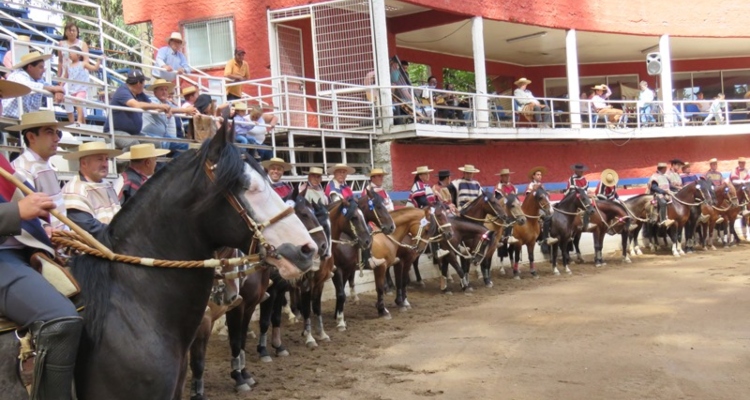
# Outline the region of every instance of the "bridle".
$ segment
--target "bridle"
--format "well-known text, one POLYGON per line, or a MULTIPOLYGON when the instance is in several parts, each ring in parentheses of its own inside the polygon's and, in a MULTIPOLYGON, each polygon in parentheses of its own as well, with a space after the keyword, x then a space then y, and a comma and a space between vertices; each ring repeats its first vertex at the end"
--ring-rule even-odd
POLYGON ((570 212, 560 209, 556 207, 552 207, 554 211, 570 216, 576 216, 579 214, 586 212, 593 212, 594 208, 590 199, 588 205, 583 202, 583 197, 589 198, 585 193, 581 194, 577 189, 576 191, 576 197, 578 201, 582 207, 576 206, 576 212, 570 212))
POLYGON ((482 193, 469 203, 462 208, 460 212, 460 216, 473 221, 482 223, 489 222, 497 226, 503 227, 503 228, 514 225, 515 221, 508 223, 498 223, 497 221, 508 221, 508 216, 498 211, 492 203, 487 197, 487 194, 482 193), (470 216, 465 214, 465 211, 474 205, 483 196, 488 199, 485 202, 490 208, 494 215, 491 215, 482 219, 470 216))

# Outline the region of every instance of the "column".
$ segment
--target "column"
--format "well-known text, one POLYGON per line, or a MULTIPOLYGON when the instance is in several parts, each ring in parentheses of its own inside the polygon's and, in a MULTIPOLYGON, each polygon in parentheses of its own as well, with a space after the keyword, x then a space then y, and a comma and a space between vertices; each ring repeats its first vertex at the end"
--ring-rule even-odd
POLYGON ((385 0, 372 0, 371 18, 372 18, 374 41, 373 45, 375 57, 376 85, 380 86, 379 92, 379 104, 376 100, 376 108, 375 113, 381 117, 382 132, 389 132, 393 121, 392 97, 391 90, 387 87, 391 85, 390 74, 388 43, 385 0), (378 103, 381 107, 377 107, 378 103))
POLYGON ((576 129, 581 129, 581 118, 580 87, 580 83, 578 70, 577 41, 576 31, 572 29, 566 32, 566 64, 568 84, 569 106, 571 128, 576 129))
POLYGON ((664 118, 664 126, 667 127, 674 126, 677 117, 674 115, 673 104, 672 72, 671 69, 671 53, 669 35, 662 35, 659 40, 659 48, 662 67, 660 76, 661 84, 661 89, 660 93, 663 106, 664 118))
POLYGON ((487 86, 484 43, 483 32, 483 18, 478 16, 472 18, 472 37, 476 93, 481 96, 477 96, 474 107, 477 112, 477 127, 485 127, 489 126, 489 122, 488 101, 487 97, 481 95, 487 95, 487 86))

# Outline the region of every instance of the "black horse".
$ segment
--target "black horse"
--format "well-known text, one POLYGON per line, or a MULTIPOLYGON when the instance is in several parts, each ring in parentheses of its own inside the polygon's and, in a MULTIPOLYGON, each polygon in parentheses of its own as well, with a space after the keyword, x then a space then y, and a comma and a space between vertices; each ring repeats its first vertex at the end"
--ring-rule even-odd
MULTIPOLYGON (((98 239, 115 253, 169 260, 200 260, 212 258, 213 252, 222 247, 249 249, 255 233, 227 199, 231 197, 255 223, 273 222, 258 235, 265 239, 269 253, 265 260, 277 267, 283 275, 292 279, 312 267, 312 258, 317 249, 306 229, 295 216, 282 213, 287 207, 270 187, 264 174, 256 162, 243 160, 239 150, 232 144, 234 135, 225 123, 213 139, 205 143, 199 151, 189 150, 161 170, 141 188, 137 196, 128 202, 98 239)), ((91 256, 81 256, 73 259, 72 272, 83 289, 85 327, 78 355, 75 384, 78 400, 103 399, 179 399, 183 383, 180 375, 190 345, 205 311, 214 278, 214 268, 175 269, 150 267, 119 263, 91 256)), ((15 335, 5 335, 0 340, 0 347, 6 354, 0 364, 0 384, 4 399, 28 399, 28 395, 18 380, 15 366, 18 350, 15 335)))
POLYGON ((569 267, 570 262, 569 243, 573 239, 576 232, 576 216, 579 215, 579 210, 590 215, 594 212, 591 200, 585 190, 578 188, 572 188, 559 203, 554 206, 550 232, 551 236, 557 238, 558 242, 552 246, 551 258, 554 274, 559 276, 559 271, 557 267, 557 259, 558 251, 562 252, 563 265, 566 273, 571 274, 569 267))

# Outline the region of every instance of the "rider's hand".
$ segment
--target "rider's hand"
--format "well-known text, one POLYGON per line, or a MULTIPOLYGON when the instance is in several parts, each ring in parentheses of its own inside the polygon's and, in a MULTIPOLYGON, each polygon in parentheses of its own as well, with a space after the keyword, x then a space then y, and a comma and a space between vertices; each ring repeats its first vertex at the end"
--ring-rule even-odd
POLYGON ((34 193, 28 196, 27 196, 18 202, 20 216, 22 220, 30 220, 36 218, 46 218, 49 214, 49 210, 53 209, 56 207, 51 197, 43 193, 34 193))

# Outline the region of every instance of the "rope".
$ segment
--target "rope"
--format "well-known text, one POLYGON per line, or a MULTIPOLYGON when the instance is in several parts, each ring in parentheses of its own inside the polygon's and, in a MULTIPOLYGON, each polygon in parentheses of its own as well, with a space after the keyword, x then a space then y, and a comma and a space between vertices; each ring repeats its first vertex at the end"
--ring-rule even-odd
POLYGON ((535 215, 537 216, 529 215, 528 215, 524 213, 522 214, 528 219, 537 219, 541 218, 541 215, 535 215))
POLYGON ((699 206, 703 204, 703 202, 697 203, 688 203, 684 201, 680 200, 680 199, 673 195, 670 196, 670 197, 678 202, 683 205, 692 207, 695 206, 699 206))
MULTIPOLYGON (((242 257, 238 257, 226 259, 211 259, 195 261, 187 261, 165 260, 124 255, 115 253, 112 261, 143 266, 165 268, 212 268, 243 265, 260 263, 260 255, 256 254, 242 257)), ((79 235, 75 232, 63 231, 54 231, 51 240, 55 244, 74 249, 79 252, 101 258, 107 259, 104 253, 84 243, 79 235)))
POLYGON ((573 212, 569 212, 559 209, 558 208, 553 206, 552 208, 556 211, 554 212, 559 212, 565 215, 573 216, 577 216, 582 214, 585 212, 582 210, 577 210, 574 214, 573 212))
POLYGON ((621 201, 618 203, 621 204, 625 209, 631 218, 643 223, 650 221, 646 218, 643 218, 643 219, 636 216, 630 209, 625 202, 621 201))

